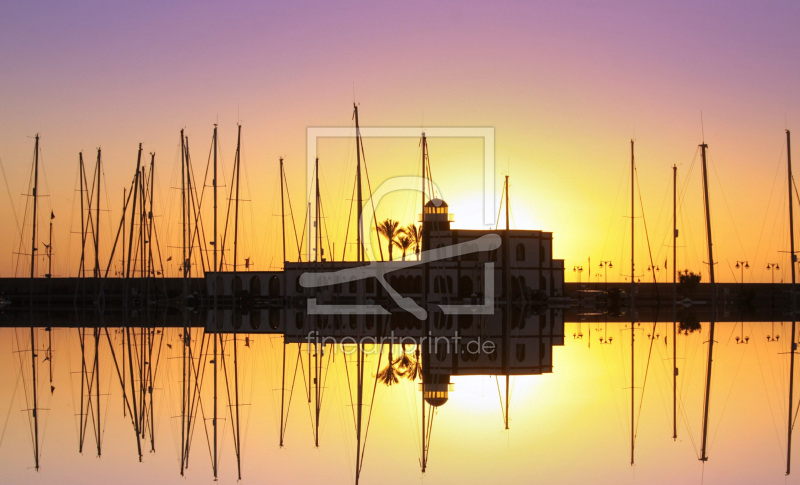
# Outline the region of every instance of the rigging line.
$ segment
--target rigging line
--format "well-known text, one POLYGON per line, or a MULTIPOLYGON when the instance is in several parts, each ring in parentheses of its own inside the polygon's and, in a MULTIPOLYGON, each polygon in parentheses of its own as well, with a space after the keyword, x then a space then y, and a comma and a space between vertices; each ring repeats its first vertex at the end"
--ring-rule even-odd
MULTIPOLYGON (((769 213, 773 196, 781 167, 781 162, 784 152, 785 140, 782 145, 781 151, 776 164, 775 175, 774 175, 767 206, 766 213, 769 213)), ((764 234, 764 230, 766 225, 767 219, 765 216, 762 220, 762 225, 761 229, 759 233, 759 238, 756 247, 756 254, 758 254, 761 246, 762 238, 764 234)))
POLYGON ((0 171, 2 174, 7 192, 8 197, 15 223, 15 227, 20 239, 22 238, 22 230, 18 218, 12 195, 10 189, 7 176, 2 162, 2 158, 0 158, 0 171))
MULTIPOLYGON (((779 433, 777 424, 773 410, 771 401, 768 398, 767 401, 768 407, 772 421, 775 434, 782 457, 783 455, 783 442, 782 438, 779 433)), ((758 351, 758 345, 757 343, 755 349, 756 357, 758 362, 758 366, 761 376, 761 381, 765 392, 765 396, 769 396, 769 391, 767 387, 767 383, 762 364, 760 355, 758 351)))
MULTIPOLYGON (((298 355, 293 376, 292 384, 291 384, 289 396, 286 409, 287 410, 283 421, 283 431, 285 436, 287 424, 288 426, 289 412, 291 408, 291 404, 297 375, 297 371, 299 367, 302 360, 301 357, 301 351, 298 345, 298 355)), ((286 345, 285 341, 282 345, 286 345)))
MULTIPOLYGON (((324 207, 320 199, 320 212, 322 220, 321 223, 324 229, 325 238, 327 242, 328 246, 328 254, 332 254, 335 259, 335 255, 331 252, 331 239, 329 231, 327 224, 327 219, 324 212, 324 207)), ((322 258, 319 259, 322 260, 322 258)), ((349 220, 348 223, 349 225, 349 220)))
POLYGON ((9 406, 3 425, 2 431, 0 431, 0 448, 3 442, 8 423, 13 406, 14 401, 22 376, 22 368, 20 368, 20 371, 17 375, 17 379, 10 399, 9 406))
POLYGON ((301 259, 302 252, 301 245, 297 238, 296 224, 294 217, 294 212, 292 207, 291 198, 289 193, 289 189, 288 182, 286 178, 285 171, 283 174, 283 182, 286 188, 286 195, 289 206, 290 211, 290 215, 292 222, 292 228, 294 232, 296 244, 298 252, 298 263, 301 259))
MULTIPOLYGON (((737 227, 735 223, 736 219, 734 217, 729 205, 718 173, 714 164, 711 162, 711 166, 718 184, 720 188, 720 193, 722 194, 729 216, 734 224, 732 224, 739 243, 739 247, 740 251, 744 254, 745 252, 743 243, 737 227)), ((709 156, 709 161, 711 161, 710 158, 709 156)))
POLYGON ((499 226, 500 217, 502 210, 506 188, 506 184, 504 182, 503 186, 503 190, 502 190, 500 202, 496 219, 495 230, 497 230, 499 226))
MULTIPOLYGON (((322 402, 322 398, 327 388, 327 380, 330 373, 326 370, 322 383, 322 387, 320 393, 320 407, 322 402)), ((335 350, 333 347, 334 343, 332 346, 331 351, 328 352, 328 362, 325 368, 329 370, 332 357, 334 354, 335 350)), ((320 364, 320 368, 323 367, 320 364)), ((320 346, 323 348, 325 347, 320 346)), ((320 370, 322 374, 321 369, 320 370)))
POLYGON ((357 180, 357 176, 354 176, 353 188, 351 194, 350 202, 350 206, 347 219, 347 223, 342 253, 342 261, 346 261, 347 240, 348 238, 351 218, 352 218, 354 199, 357 180))
POLYGON ((497 387, 499 399, 499 404, 501 409, 501 413, 505 422, 506 419, 505 410, 502 397, 502 393, 499 384, 499 376, 495 376, 497 387))
MULTIPOLYGON (((309 413, 309 422, 311 426, 310 430, 313 442, 314 438, 314 417, 311 408, 310 388, 308 387, 307 382, 305 376, 305 369, 302 362, 303 362, 299 355, 301 363, 300 365, 303 377, 303 381, 305 393, 308 397, 308 401, 307 405, 309 413)), ((307 352, 310 356, 311 350, 310 344, 307 344, 307 352)), ((301 343, 298 343, 298 351, 300 354, 301 343)), ((309 366, 309 379, 310 381, 311 369, 309 366)))
MULTIPOLYGON (((379 242, 380 240, 380 233, 378 228, 377 217, 375 209, 375 203, 373 197, 373 192, 371 186, 371 182, 369 177, 368 168, 366 163, 366 159, 363 147, 363 139, 357 142, 361 146, 362 158, 364 165, 364 169, 367 181, 370 196, 370 200, 372 207, 373 221, 375 225, 375 231, 379 242)), ((378 244, 379 252, 382 262, 384 259, 381 245, 378 244)), ((362 459, 363 462, 363 456, 362 459)))
MULTIPOLYGON (((649 238, 649 233, 647 227, 642 198, 641 193, 641 188, 639 183, 638 174, 638 169, 635 168, 636 183, 639 190, 638 192, 643 225, 647 244, 650 263, 650 267, 654 269, 651 271, 653 278, 653 282, 657 283, 657 274, 656 276, 655 266, 652 255, 652 251, 649 238)), ((655 285, 656 300, 660 303, 660 297, 658 289, 658 285, 655 285)))
MULTIPOLYGON (((612 228, 614 226, 613 222, 614 218, 614 214, 616 213, 617 206, 622 189, 623 183, 627 177, 623 176, 618 179, 620 180, 611 215, 609 222, 607 225, 608 229, 604 243, 603 248, 602 254, 605 255, 612 228)), ((623 173, 627 175, 627 164, 624 164, 623 169, 623 173)))
MULTIPOLYGON (((373 391, 370 402, 370 408, 364 434, 364 442, 362 446, 361 461, 358 465, 359 471, 362 467, 365 454, 368 434, 369 432, 372 415, 374 408, 374 403, 378 381, 377 376, 374 382, 373 391)), ((383 345, 381 345, 381 352, 380 352, 376 369, 380 369, 380 367, 383 355, 383 345)))
POLYGON ((353 419, 354 430, 357 430, 356 417, 355 408, 355 404, 353 401, 353 393, 351 381, 349 373, 349 369, 347 366, 347 358, 345 353, 345 358, 342 359, 343 365, 344 365, 348 388, 348 396, 350 400, 350 406, 353 419))
POLYGON ((739 362, 734 373, 733 379, 731 379, 731 384, 720 414, 718 423, 710 444, 713 445, 721 424, 723 416, 733 391, 733 385, 738 375, 741 368, 745 353, 746 349, 740 355, 739 362))
MULTIPOLYGON (((641 421, 641 413, 643 405, 644 399, 644 393, 647 380, 649 373, 649 369, 651 360, 653 345, 656 340, 655 338, 651 338, 647 360, 643 379, 641 396, 640 400, 639 407, 637 414, 636 424, 634 432, 634 437, 638 437, 638 428, 641 421)), ((651 336, 655 337, 656 323, 654 321, 651 336)))

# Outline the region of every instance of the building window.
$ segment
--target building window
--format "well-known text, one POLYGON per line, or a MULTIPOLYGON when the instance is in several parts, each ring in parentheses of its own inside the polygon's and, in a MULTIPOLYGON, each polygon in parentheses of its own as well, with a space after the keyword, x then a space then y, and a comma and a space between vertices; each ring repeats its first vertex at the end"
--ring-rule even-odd
POLYGON ((523 243, 519 243, 516 247, 516 260, 519 261, 525 261, 526 258, 525 253, 525 247, 523 243))
POLYGON ((517 361, 521 362, 524 361, 525 357, 525 345, 523 344, 517 344, 516 347, 516 357, 517 361))

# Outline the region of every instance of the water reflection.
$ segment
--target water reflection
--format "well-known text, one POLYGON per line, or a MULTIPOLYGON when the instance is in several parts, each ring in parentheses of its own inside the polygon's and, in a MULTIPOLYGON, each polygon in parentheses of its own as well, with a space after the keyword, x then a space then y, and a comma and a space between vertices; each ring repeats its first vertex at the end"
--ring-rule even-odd
POLYGON ((222 482, 251 481, 354 483, 407 483, 423 476, 432 483, 541 480, 550 483, 573 483, 577 481, 671 483, 703 478, 707 482, 757 482, 783 479, 789 362, 782 343, 791 338, 789 326, 780 322, 718 322, 709 435, 709 462, 698 462, 708 328, 677 336, 678 440, 672 440, 672 323, 609 322, 598 316, 583 316, 580 322, 564 324, 560 309, 517 309, 497 316, 436 316, 421 324, 404 317, 312 317, 293 310, 261 314, 255 332, 251 315, 218 314, 219 321, 241 326, 241 332, 212 332, 202 328, 127 326, 108 328, 35 327, 32 346, 29 328, 3 328, 1 353, 5 371, 0 377, 0 408, 7 411, 0 442, 4 482, 62 481, 139 483, 145 478, 165 482, 182 480, 180 472, 193 481, 212 480, 215 472, 222 482), (32 347, 37 371, 40 471, 35 473, 32 347), (631 429, 635 440, 636 466, 629 466, 631 429), (496 352, 470 352, 489 344, 496 352), (629 406, 632 372, 635 406, 629 406), (631 334, 636 352, 630 361, 631 334))

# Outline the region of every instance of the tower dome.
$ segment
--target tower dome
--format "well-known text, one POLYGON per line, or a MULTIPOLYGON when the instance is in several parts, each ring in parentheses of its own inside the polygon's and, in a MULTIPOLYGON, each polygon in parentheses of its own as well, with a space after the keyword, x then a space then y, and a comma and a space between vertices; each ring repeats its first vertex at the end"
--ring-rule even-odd
POLYGON ((435 374, 422 383, 422 390, 423 398, 430 406, 435 407, 441 406, 447 402, 449 398, 450 382, 450 378, 449 374, 435 374))
MULTIPOLYGON (((423 231, 441 231, 450 230, 450 223, 452 220, 452 216, 449 212, 448 205, 444 200, 438 198, 434 198, 426 202, 423 209, 422 221, 423 225, 423 231)), ((425 240, 423 237, 423 245, 425 245, 425 240)))

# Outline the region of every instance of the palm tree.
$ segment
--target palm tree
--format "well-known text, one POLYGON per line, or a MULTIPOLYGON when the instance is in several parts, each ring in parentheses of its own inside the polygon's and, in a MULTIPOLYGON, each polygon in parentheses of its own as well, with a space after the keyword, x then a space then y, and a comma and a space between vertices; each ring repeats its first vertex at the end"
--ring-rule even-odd
POLYGON ((390 262, 392 259, 392 252, 393 246, 398 245, 397 237, 404 232, 399 229, 399 222, 391 219, 386 219, 378 225, 378 232, 388 240, 388 255, 390 262))
POLYGON ((422 363, 420 357, 420 353, 419 346, 418 344, 415 350, 415 355, 413 359, 409 359, 410 362, 403 374, 403 376, 412 381, 416 380, 417 378, 421 378, 422 372, 422 363))
POLYGON ((402 261, 405 261, 406 253, 408 249, 412 246, 412 240, 406 236, 404 230, 400 229, 403 231, 403 235, 400 235, 397 239, 397 245, 402 251, 402 261))
POLYGON ((415 249, 415 253, 418 261, 420 258, 420 253, 422 245, 422 236, 421 227, 414 224, 409 224, 404 230, 405 234, 409 237, 415 249))
POLYGON ((393 353, 392 351, 393 345, 389 343, 389 354, 388 363, 386 367, 378 373, 377 377, 378 381, 388 386, 399 383, 398 374, 399 376, 398 370, 395 366, 395 362, 393 358, 393 353))

